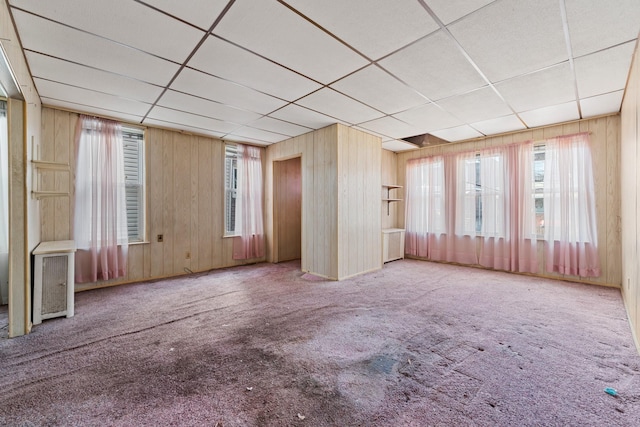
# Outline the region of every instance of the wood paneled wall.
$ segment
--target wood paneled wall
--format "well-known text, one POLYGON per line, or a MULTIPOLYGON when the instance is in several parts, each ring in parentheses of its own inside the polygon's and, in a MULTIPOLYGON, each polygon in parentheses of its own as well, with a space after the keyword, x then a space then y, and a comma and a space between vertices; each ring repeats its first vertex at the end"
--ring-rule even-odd
POLYGON ((637 48, 636 48, 622 107, 621 116, 621 171, 622 179, 621 183, 622 205, 622 292, 638 350, 640 351, 640 251, 638 245, 640 238, 640 212, 637 207, 640 200, 640 174, 638 170, 640 159, 640 59, 637 48))
POLYGON ((301 156, 302 168, 302 254, 301 267, 303 271, 329 278, 338 280, 381 267, 380 238, 380 187, 381 147, 379 138, 341 125, 334 125, 271 145, 267 149, 265 197, 265 226, 267 237, 267 260, 274 260, 274 236, 273 162, 301 156))
POLYGON ((28 333, 31 328, 31 272, 30 253, 40 241, 40 221, 38 203, 29 196, 32 186, 31 177, 32 141, 37 144, 40 138, 41 102, 30 73, 9 11, 8 2, 0 2, 0 42, 9 62, 25 102, 10 99, 8 106, 10 126, 13 128, 9 135, 9 167, 14 177, 15 187, 10 190, 10 208, 14 213, 13 219, 10 218, 9 260, 9 336, 13 337, 28 333))
MULTIPOLYGON (((405 180, 406 163, 409 159, 454 152, 471 150, 531 140, 539 141, 556 136, 590 131, 594 171, 599 251, 602 273, 601 278, 587 279, 572 276, 546 273, 543 246, 543 241, 538 241, 539 275, 617 287, 621 285, 621 243, 620 220, 620 202, 621 198, 619 169, 620 163, 620 115, 614 115, 605 117, 589 119, 499 136, 485 138, 468 142, 432 147, 398 154, 398 183, 404 186, 405 180)), ((403 229, 405 202, 398 202, 399 213, 398 222, 403 229)))
MULTIPOLYGON (((381 184, 394 185, 398 184, 397 179, 397 153, 383 149, 382 154, 381 184)), ((387 203, 381 203, 381 210, 382 228, 397 228, 399 224, 397 218, 398 206, 397 202, 389 203, 387 208, 387 203)), ((399 195, 399 199, 404 193, 404 189, 397 189, 391 191, 391 196, 399 195)), ((382 188, 381 199, 387 197, 387 190, 382 188)))
MULTIPOLYGON (((177 275, 254 262, 261 260, 236 261, 232 259, 232 238, 224 238, 224 143, 218 139, 189 135, 174 131, 149 128, 145 132, 146 179, 147 243, 129 245, 128 276, 114 281, 75 285, 78 290, 119 283, 132 282, 177 275), (163 235, 163 242, 157 242, 157 235, 163 235)), ((42 160, 70 163, 72 171, 71 177, 63 172, 48 172, 42 176, 43 189, 67 190, 71 192, 72 197, 45 199, 41 202, 42 218, 41 237, 43 241, 50 240, 71 239, 73 235, 73 173, 75 166, 74 132, 78 114, 50 108, 42 108, 42 141, 41 146, 42 160)))

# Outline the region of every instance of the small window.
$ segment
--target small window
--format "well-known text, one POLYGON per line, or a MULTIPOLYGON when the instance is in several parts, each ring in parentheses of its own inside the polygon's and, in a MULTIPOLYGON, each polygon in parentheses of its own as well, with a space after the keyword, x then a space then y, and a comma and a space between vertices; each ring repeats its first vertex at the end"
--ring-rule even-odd
POLYGON ((231 236, 236 234, 235 218, 237 191, 237 146, 232 144, 227 144, 225 147, 225 222, 225 236, 231 236))
POLYGON ((534 158, 533 166, 534 168, 534 189, 535 211, 535 221, 536 227, 535 234, 540 238, 544 238, 544 183, 545 161, 545 145, 536 145, 533 152, 534 158))
POLYGON ((142 129, 135 128, 131 128, 123 126, 122 130, 123 134, 123 145, 126 195, 127 219, 127 226, 129 242, 143 242, 145 237, 145 232, 144 175, 144 134, 142 129))

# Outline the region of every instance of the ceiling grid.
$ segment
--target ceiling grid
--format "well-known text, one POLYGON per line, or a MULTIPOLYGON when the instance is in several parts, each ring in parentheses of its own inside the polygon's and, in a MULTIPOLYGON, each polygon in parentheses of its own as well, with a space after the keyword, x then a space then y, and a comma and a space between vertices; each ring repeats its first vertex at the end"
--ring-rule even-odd
POLYGON ((262 0, 193 0, 185 4, 167 0, 68 0, 63 3, 34 0, 9 0, 14 21, 43 104, 124 120, 264 146, 338 122, 379 135, 385 148, 396 152, 416 147, 402 139, 427 133, 450 142, 618 112, 640 26, 640 3, 636 0, 349 0, 262 0))

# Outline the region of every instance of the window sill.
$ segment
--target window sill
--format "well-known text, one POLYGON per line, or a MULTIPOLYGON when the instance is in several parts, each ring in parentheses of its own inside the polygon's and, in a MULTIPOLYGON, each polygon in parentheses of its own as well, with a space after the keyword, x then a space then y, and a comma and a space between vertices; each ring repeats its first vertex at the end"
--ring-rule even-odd
POLYGON ((240 236, 242 235, 234 234, 232 235, 223 235, 223 239, 226 238, 242 237, 240 236))
POLYGON ((149 244, 150 242, 145 240, 144 241, 140 241, 128 242, 129 247, 130 246, 134 245, 138 245, 149 244))

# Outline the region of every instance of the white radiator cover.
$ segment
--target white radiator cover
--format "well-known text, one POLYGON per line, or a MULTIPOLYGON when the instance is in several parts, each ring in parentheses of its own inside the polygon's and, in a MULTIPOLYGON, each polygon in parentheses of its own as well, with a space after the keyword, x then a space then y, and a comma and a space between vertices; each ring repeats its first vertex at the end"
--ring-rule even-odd
POLYGON ((33 252, 34 256, 34 284, 33 307, 33 325, 41 324, 42 320, 60 316, 72 317, 74 313, 74 261, 75 243, 71 241, 57 241, 55 242, 41 242, 33 252))

